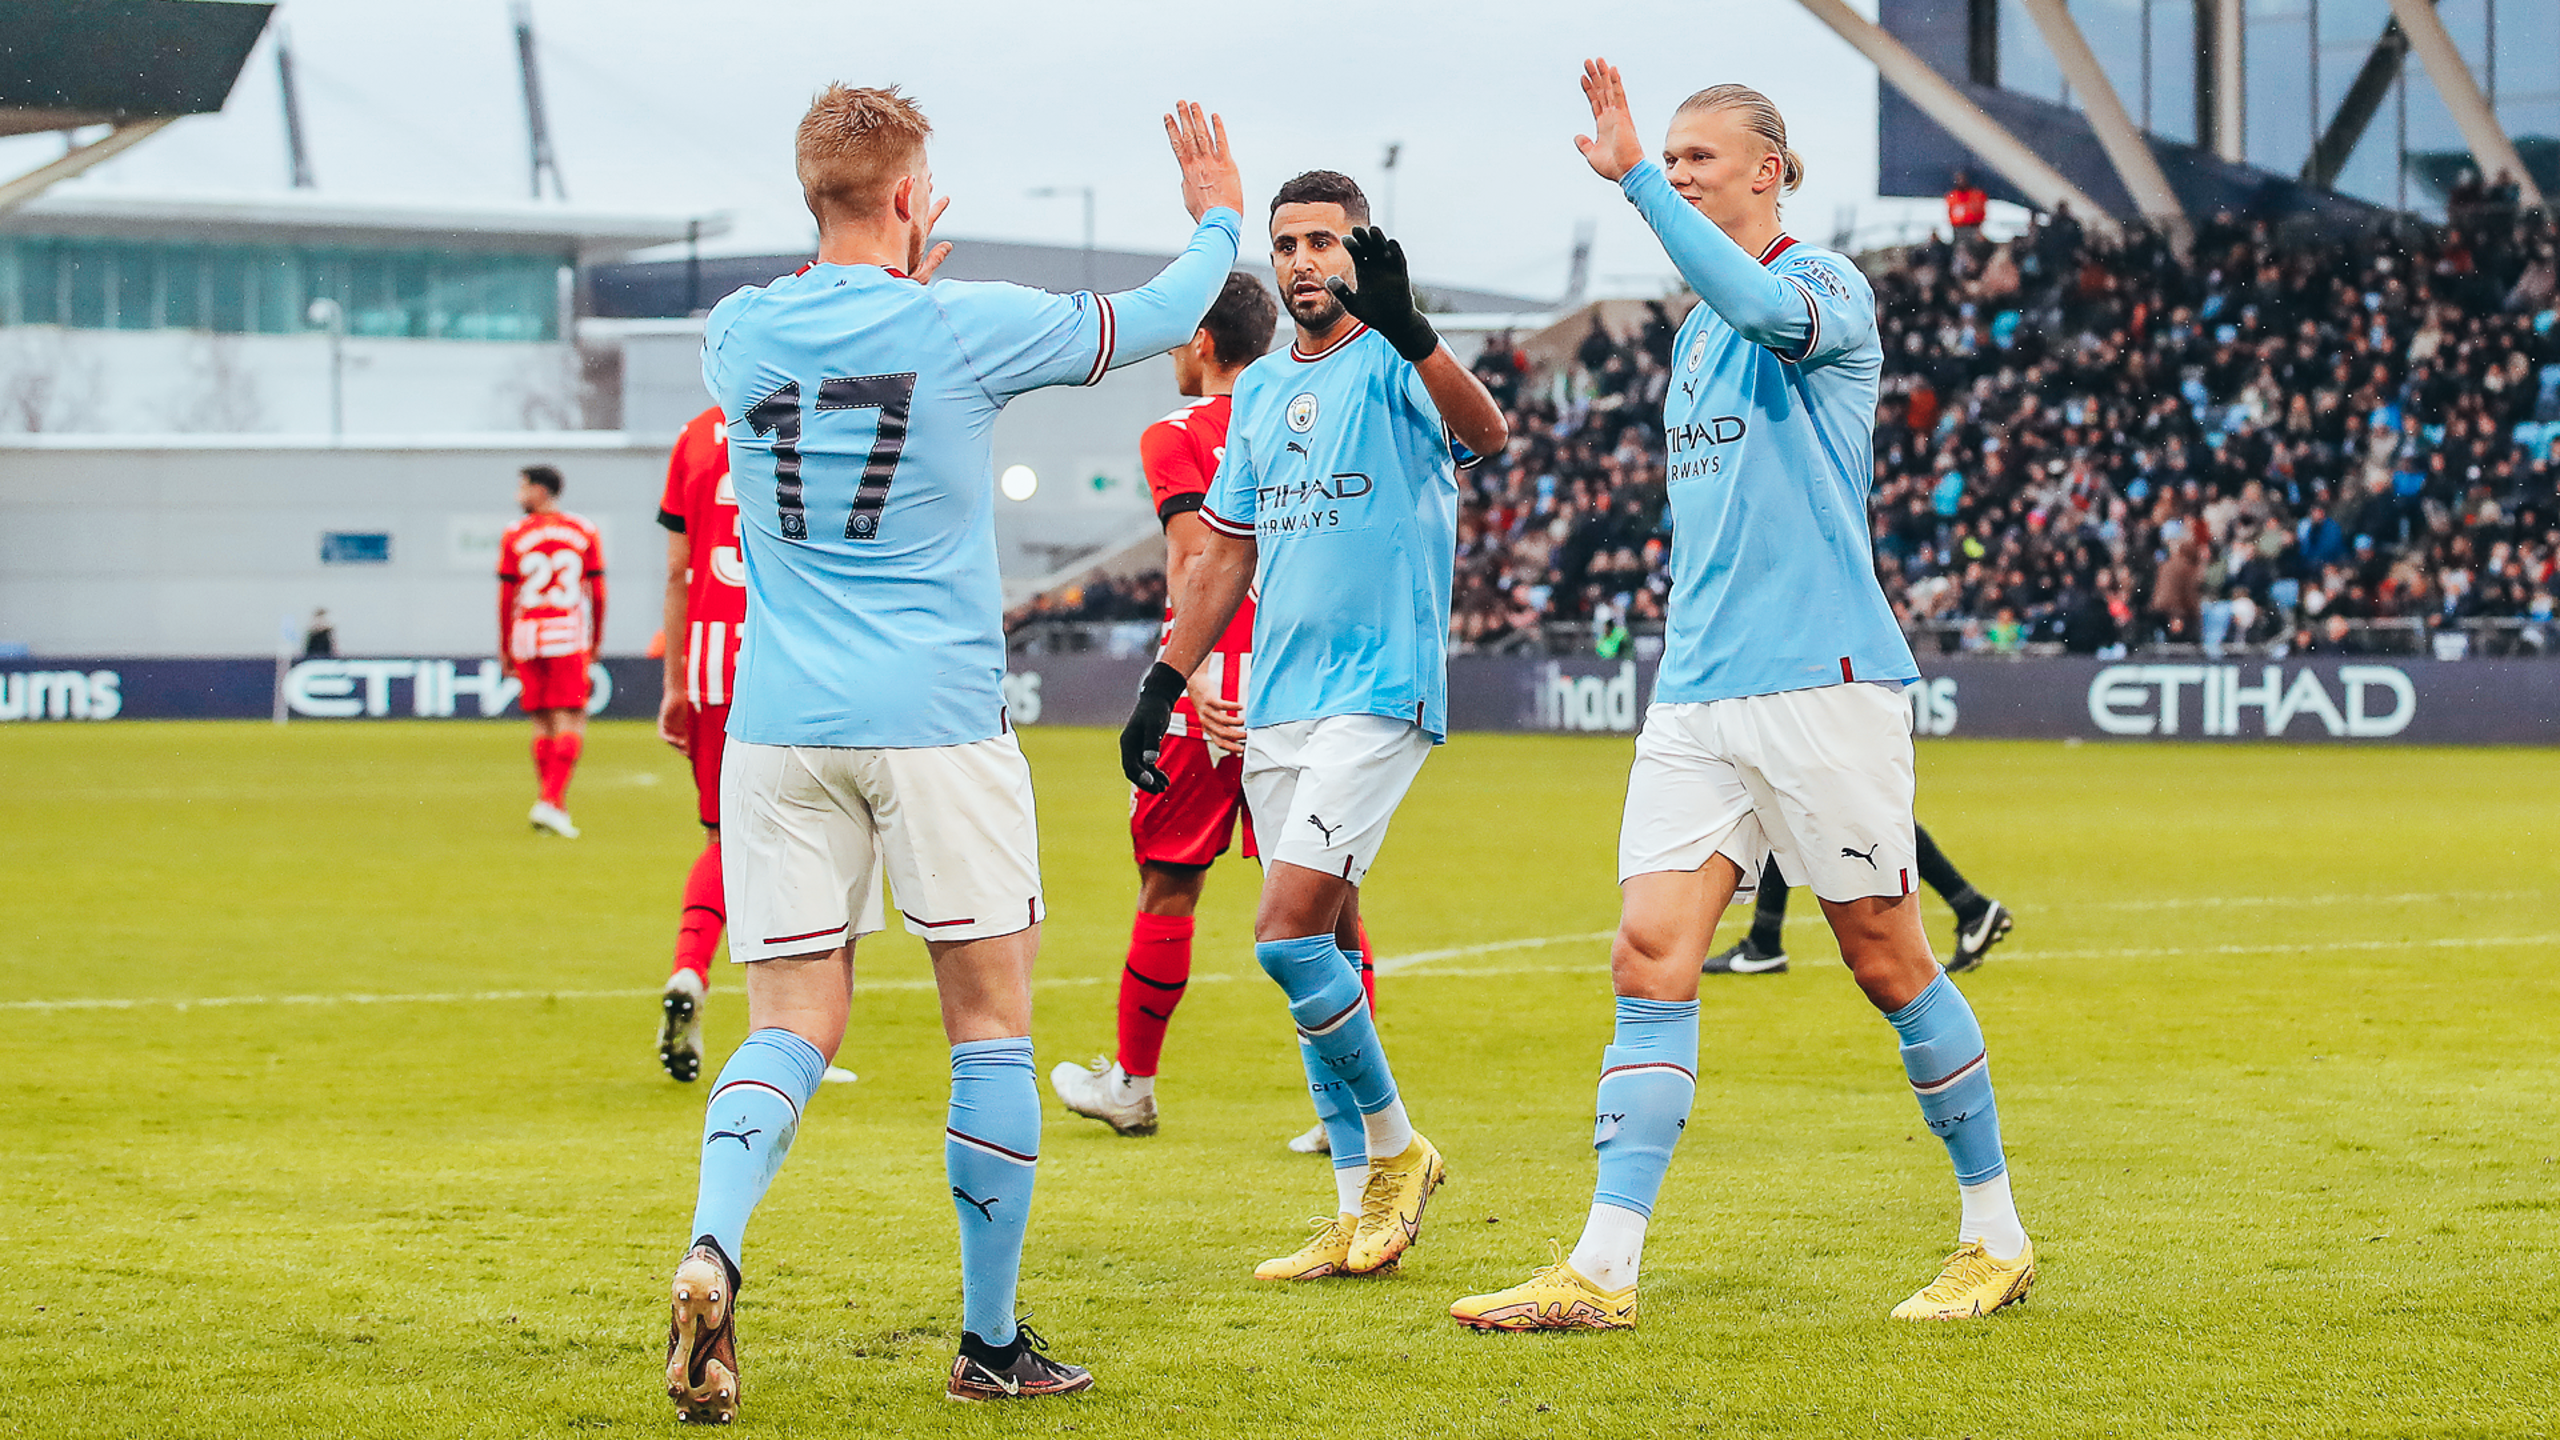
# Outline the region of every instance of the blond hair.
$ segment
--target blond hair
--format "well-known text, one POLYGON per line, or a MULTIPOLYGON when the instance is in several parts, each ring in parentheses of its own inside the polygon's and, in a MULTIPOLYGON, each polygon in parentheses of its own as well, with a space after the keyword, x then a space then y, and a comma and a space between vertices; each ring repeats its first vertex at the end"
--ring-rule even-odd
POLYGON ((1768 153, 1781 158, 1781 193, 1792 193, 1802 184, 1806 168, 1800 156, 1787 146, 1785 121, 1773 103, 1759 91, 1739 84, 1720 84, 1694 93, 1678 106, 1678 113, 1727 110, 1741 111, 1744 126, 1762 140, 1768 153))
POLYGON ((823 220, 829 212, 865 215, 885 206, 897 181, 917 169, 931 126, 919 109, 895 87, 860 88, 831 84, 816 96, 800 123, 796 134, 796 169, 809 210, 823 220))

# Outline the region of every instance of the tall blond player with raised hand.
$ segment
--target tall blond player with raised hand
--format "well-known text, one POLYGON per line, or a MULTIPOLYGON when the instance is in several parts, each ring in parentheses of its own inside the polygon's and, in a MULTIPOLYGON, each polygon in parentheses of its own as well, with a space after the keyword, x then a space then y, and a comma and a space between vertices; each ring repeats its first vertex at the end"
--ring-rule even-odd
POLYGON ((1633 1327, 1644 1232, 1694 1096, 1698 1058, 1698 984, 1717 918, 1773 854, 1785 879, 1814 889, 1857 984, 1891 1024, 1923 1115, 1952 1158, 1962 1203, 1957 1247, 1936 1279, 1892 1310, 1899 1319, 1976 1318, 2023 1299, 2035 1275, 2033 1252, 2012 1203, 1982 1033, 1968 1004, 1936 962, 1923 931, 1915 883, 1914 768, 1904 687, 1918 671, 1874 574, 1866 516, 1880 350, 1872 290, 1846 257, 1797 242, 1782 226, 1778 202, 1803 174, 1776 107, 1754 89, 1722 84, 1691 95, 1674 115, 1659 163, 1645 156, 1617 68, 1593 59, 1581 77, 1595 132, 1575 141, 1596 173, 1620 186, 1701 300, 1678 335, 1666 408, 1674 571, 1664 656, 1631 771, 1620 844, 1621 922, 1611 950, 1617 1033, 1604 1052, 1595 1126, 1598 1178, 1587 1224, 1574 1250, 1514 1288, 1458 1300, 1451 1313, 1471 1327, 1512 1330, 1633 1327))

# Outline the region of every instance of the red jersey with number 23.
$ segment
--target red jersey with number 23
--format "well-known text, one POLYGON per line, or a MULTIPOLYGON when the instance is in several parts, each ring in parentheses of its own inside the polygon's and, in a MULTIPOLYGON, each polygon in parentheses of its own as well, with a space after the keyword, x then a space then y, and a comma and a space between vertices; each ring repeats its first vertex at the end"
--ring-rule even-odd
POLYGON ((594 623, 585 580, 603 577, 604 567, 599 535, 587 520, 564 511, 525 515, 501 539, 498 572, 506 603, 508 656, 515 661, 588 654, 595 648, 594 623))
MULTIPOLYGON (((1169 524, 1175 516, 1200 510, 1223 456, 1231 411, 1231 396, 1219 395, 1194 400, 1142 432, 1141 458, 1160 521, 1169 524)), ((1208 676, 1224 699, 1241 700, 1250 668, 1255 601, 1249 594, 1203 664, 1202 674, 1208 676)), ((1168 735, 1203 736, 1195 708, 1187 694, 1177 702, 1168 735)), ((1174 620, 1169 595, 1159 644, 1170 637, 1174 620)))
POLYGON ((747 605, 739 537, 737 503, 731 482, 723 414, 715 405, 686 424, 673 450, 659 517, 661 526, 688 537, 687 636, 667 638, 684 646, 688 701, 698 708, 729 705, 747 605))

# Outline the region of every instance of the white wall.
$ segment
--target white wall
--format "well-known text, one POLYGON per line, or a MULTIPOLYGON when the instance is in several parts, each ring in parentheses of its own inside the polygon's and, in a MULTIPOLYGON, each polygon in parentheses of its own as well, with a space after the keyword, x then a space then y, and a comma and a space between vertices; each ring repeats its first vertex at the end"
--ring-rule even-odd
POLYGON ((657 627, 666 546, 655 519, 666 466, 664 450, 608 434, 325 443, 281 441, 116 442, 100 439, 0 438, 0 641, 29 644, 38 655, 249 655, 274 653, 281 619, 298 627, 316 606, 330 610, 344 654, 474 654, 495 651, 495 539, 516 517, 516 469, 531 462, 556 465, 568 481, 562 504, 598 524, 606 553, 610 590, 604 643, 609 654, 639 654, 657 627), (320 536, 329 531, 389 533, 392 559, 384 565, 322 565, 320 536))

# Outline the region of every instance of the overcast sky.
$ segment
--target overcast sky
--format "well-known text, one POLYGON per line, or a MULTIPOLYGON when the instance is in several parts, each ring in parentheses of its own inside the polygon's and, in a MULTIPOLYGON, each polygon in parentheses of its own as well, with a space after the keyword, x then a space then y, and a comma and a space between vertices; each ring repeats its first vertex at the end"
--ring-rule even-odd
MULTIPOLYGON (((1100 245, 1170 251, 1188 232, 1158 116, 1174 97, 1193 97, 1226 114, 1252 197, 1305 167, 1341 168, 1363 181, 1428 280, 1539 296, 1561 291, 1576 223, 1598 222, 1594 275, 1605 290, 1654 287, 1670 273, 1646 229, 1571 147, 1589 115, 1575 82, 1580 56, 1605 53, 1625 69, 1640 123, 1656 137, 1678 98, 1713 82, 1740 81, 1766 90, 1783 110, 1810 176, 1787 210, 1795 230, 1825 240, 1847 207, 1869 227, 1935 206, 1876 199, 1874 69, 1789 0, 1501 0, 1477 4, 1372 3, 1317 7, 983 0, 890 6, 855 0, 534 0, 546 98, 570 198, 580 206, 733 217, 726 251, 799 249, 814 235, 791 179, 790 132, 812 92, 827 80, 907 86, 934 122, 937 184, 953 201, 942 235, 1077 243, 1080 202, 1027 196, 1038 186, 1094 186, 1100 245), (1391 202, 1380 162, 1390 141, 1404 147, 1391 202)), ((272 42, 279 28, 292 39, 317 181, 328 195, 470 202, 526 195, 526 144, 507 0, 285 0, 221 116, 192 118, 73 184, 121 191, 262 192, 288 187, 272 42)), ((0 141, 0 166, 12 174, 59 151, 56 138, 0 141)))

